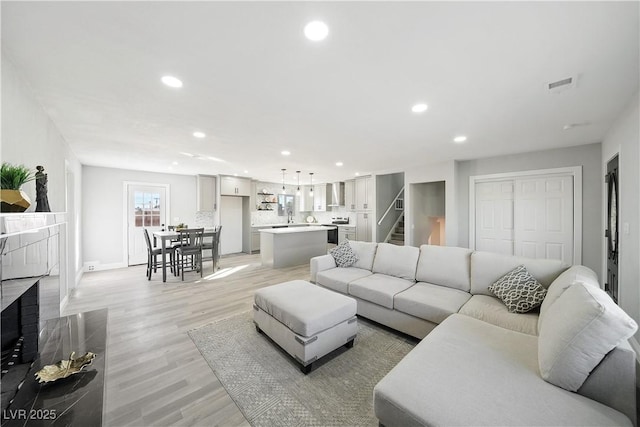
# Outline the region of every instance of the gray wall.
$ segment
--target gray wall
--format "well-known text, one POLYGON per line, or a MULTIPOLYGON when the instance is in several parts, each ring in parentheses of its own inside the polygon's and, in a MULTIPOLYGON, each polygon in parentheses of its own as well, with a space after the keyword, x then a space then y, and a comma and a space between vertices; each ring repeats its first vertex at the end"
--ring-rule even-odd
MULTIPOLYGON (((639 203, 640 195, 640 151, 639 98, 637 92, 631 103, 609 131, 602 144, 602 153, 601 176, 605 173, 606 164, 617 152, 619 156, 619 189, 620 199, 618 207, 619 215, 619 305, 640 324, 640 207, 639 203)), ((599 244, 605 254, 604 248, 605 242, 604 235, 605 225, 604 218, 599 229, 599 244)), ((601 202, 604 207, 606 189, 602 188, 601 202)), ((640 339, 640 331, 635 336, 640 339)))
POLYGON ((125 224, 124 181, 154 184, 168 184, 170 188, 170 204, 168 217, 171 223, 182 222, 191 225, 196 223, 196 176, 166 174, 90 166, 85 165, 82 169, 83 188, 82 207, 84 229, 83 238, 84 262, 96 263, 96 270, 110 268, 125 267, 127 263, 125 224))
MULTIPOLYGON (((81 165, 53 122, 41 106, 27 83, 22 77, 9 58, 2 54, 1 63, 2 102, 1 135, 2 144, 0 152, 0 161, 23 165, 33 169, 38 165, 43 165, 48 176, 48 199, 52 212, 66 212, 67 227, 63 229, 63 243, 65 247, 61 257, 63 282, 64 288, 60 290, 63 298, 78 282, 82 273, 82 264, 80 247, 81 235, 81 222, 80 203, 82 182, 81 177, 81 165)), ((36 204, 35 182, 29 182, 22 187, 30 198, 32 204, 27 212, 35 211, 36 204)))
POLYGON ((459 236, 460 246, 469 247, 469 176, 498 173, 513 172, 564 167, 582 166, 583 180, 583 222, 582 245, 582 263, 595 271, 602 281, 602 227, 603 215, 602 192, 603 175, 601 163, 602 153, 601 143, 549 150, 458 162, 456 194, 458 206, 459 236))
POLYGON ((384 240, 400 215, 402 214, 402 211, 396 211, 393 207, 381 225, 376 225, 398 193, 402 188, 404 184, 404 173, 392 173, 394 174, 378 175, 375 176, 376 182, 376 193, 375 197, 376 203, 376 214, 378 215, 374 227, 376 227, 376 240, 379 242, 384 240))

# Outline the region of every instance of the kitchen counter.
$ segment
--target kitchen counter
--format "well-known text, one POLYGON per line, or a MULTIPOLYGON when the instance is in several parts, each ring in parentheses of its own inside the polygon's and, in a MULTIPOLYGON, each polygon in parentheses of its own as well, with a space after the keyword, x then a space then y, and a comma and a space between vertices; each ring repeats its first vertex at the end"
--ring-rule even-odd
POLYGON ((250 227, 254 228, 260 228, 281 227, 301 227, 318 225, 318 223, 312 223, 301 222, 297 223, 283 223, 261 224, 255 224, 250 227))
POLYGON ((332 227, 322 226, 309 226, 304 227, 267 228, 259 231, 260 235, 260 248, 262 264, 276 268, 288 267, 308 263, 312 257, 327 254, 327 232, 332 227))
MULTIPOLYGON (((325 232, 329 229, 335 228, 335 226, 322 226, 318 226, 296 227, 269 228, 260 230, 261 233, 282 234, 299 233, 306 233, 316 231, 325 231, 325 232)), ((326 237, 325 242, 326 244, 326 237)))

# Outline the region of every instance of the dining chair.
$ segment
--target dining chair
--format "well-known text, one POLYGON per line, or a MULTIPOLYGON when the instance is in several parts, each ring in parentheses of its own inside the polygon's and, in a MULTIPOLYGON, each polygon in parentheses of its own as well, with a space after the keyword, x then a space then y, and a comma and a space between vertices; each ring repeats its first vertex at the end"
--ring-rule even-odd
POLYGON ((214 257, 213 263, 214 265, 214 272, 216 271, 215 270, 220 268, 219 264, 220 254, 220 238, 222 226, 220 225, 215 228, 214 243, 213 257, 214 257))
POLYGON ((203 255, 203 261, 211 258, 212 262, 213 271, 215 272, 215 229, 214 230, 214 234, 209 236, 203 236, 203 243, 202 247, 203 255), (209 256, 205 256, 205 252, 209 252, 210 254, 209 256))
POLYGON ((183 281, 184 279, 184 272, 186 267, 189 267, 191 271, 199 271, 202 278, 203 275, 202 262, 202 249, 204 228, 198 228, 196 229, 183 229, 179 231, 180 241, 180 245, 175 248, 177 263, 176 261, 177 269, 176 273, 180 273, 183 281))
MULTIPOLYGON (((151 241, 148 230, 144 227, 143 230, 147 247, 147 269, 146 273, 148 280, 151 280, 152 271, 153 273, 157 272, 157 267, 162 265, 160 261, 158 261, 158 256, 162 257, 162 248, 153 248, 151 241)), ((174 248, 167 248, 169 256, 168 264, 170 265, 171 271, 173 271, 174 260, 175 252, 174 248)))

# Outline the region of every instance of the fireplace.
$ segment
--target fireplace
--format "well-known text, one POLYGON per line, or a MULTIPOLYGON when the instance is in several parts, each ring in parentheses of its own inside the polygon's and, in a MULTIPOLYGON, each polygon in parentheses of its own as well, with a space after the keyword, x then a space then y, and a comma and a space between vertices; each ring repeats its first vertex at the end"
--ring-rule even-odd
POLYGON ((39 350, 46 341, 48 334, 45 327, 47 320, 59 318, 60 314, 60 226, 55 215, 36 214, 28 215, 19 214, 13 215, 3 214, 1 218, 0 250, 2 261, 0 265, 0 292, 2 305, 1 326, 2 357, 1 370, 2 392, 2 411, 7 408, 25 377, 31 364, 38 356, 39 350))

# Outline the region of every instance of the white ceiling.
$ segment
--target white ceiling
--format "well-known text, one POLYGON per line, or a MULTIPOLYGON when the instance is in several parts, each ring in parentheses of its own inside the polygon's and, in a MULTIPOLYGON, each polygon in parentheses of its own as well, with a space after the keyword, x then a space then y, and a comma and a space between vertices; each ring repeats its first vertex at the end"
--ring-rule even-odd
POLYGON ((264 181, 281 181, 281 168, 287 168, 287 182, 296 183, 295 170, 301 170, 303 183, 308 183, 308 172, 315 172, 314 183, 351 177, 356 172, 398 171, 443 160, 466 159, 599 142, 639 87, 639 2, 71 2, 2 2, 2 46, 5 56, 18 68, 83 164, 176 173, 245 174, 264 181), (315 43, 303 38, 303 25, 314 19, 325 20, 331 31, 325 42, 315 43), (577 77, 576 88, 550 95, 545 84, 571 76, 577 77), (183 79, 183 89, 169 89, 159 81, 167 73, 183 79), (430 106, 422 116, 411 113, 410 107, 420 100, 430 106), (469 136, 465 144, 450 143, 458 133, 469 136), (203 141, 191 136, 196 129, 208 134, 203 141), (204 158, 188 158, 180 152, 199 154, 204 158), (587 124, 563 131, 564 124, 587 124), (279 154, 285 149, 293 153, 287 158, 279 154))

